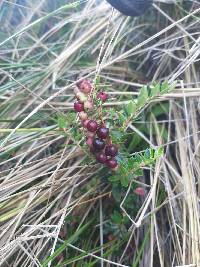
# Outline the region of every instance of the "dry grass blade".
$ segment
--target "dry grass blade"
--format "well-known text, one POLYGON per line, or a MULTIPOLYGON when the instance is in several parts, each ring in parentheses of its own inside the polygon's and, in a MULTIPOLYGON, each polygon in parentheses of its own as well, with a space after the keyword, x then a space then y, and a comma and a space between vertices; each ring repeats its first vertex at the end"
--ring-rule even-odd
POLYGON ((14 1, 2 0, 0 6, 0 185, 0 266, 32 267, 39 266, 94 266, 171 267, 200 267, 200 208, 199 203, 200 181, 200 144, 199 140, 200 128, 199 121, 200 81, 199 66, 200 48, 199 25, 200 5, 198 1, 156 1, 147 15, 140 18, 125 17, 113 10, 106 1, 86 0, 75 1, 52 0, 32 1, 18 0, 14 1), (141 87, 154 81, 177 80, 176 89, 152 100, 136 121, 130 121, 126 129, 135 135, 130 143, 129 152, 133 154, 139 149, 164 147, 165 153, 156 163, 154 167, 146 168, 143 176, 133 180, 126 190, 123 200, 115 206, 112 194, 113 190, 105 175, 94 161, 88 161, 88 155, 83 146, 83 136, 73 136, 77 119, 63 128, 59 126, 59 120, 72 117, 73 92, 76 82, 84 77, 89 77, 94 80, 98 73, 110 99, 104 106, 118 108, 128 103, 130 99, 138 96, 141 87), (134 198, 131 211, 126 205, 134 183, 145 188, 146 196, 134 198), (110 222, 114 209, 121 213, 128 226, 120 225, 120 231, 110 222))

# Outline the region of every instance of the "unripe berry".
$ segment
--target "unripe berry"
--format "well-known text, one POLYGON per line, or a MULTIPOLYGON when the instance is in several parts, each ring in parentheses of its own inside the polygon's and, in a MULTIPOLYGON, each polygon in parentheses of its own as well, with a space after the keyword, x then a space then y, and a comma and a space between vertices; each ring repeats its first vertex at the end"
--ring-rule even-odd
POLYGON ((89 81, 91 80, 85 79, 83 80, 77 84, 77 85, 80 90, 81 91, 86 94, 89 94, 92 90, 93 87, 91 82, 89 81))
POLYGON ((108 97, 106 93, 104 92, 99 92, 97 95, 97 99, 103 100, 101 101, 104 102, 106 101, 108 97))
POLYGON ((79 113, 79 118, 83 121, 87 119, 88 117, 87 113, 86 113, 83 111, 79 113))
POLYGON ((93 146, 96 151, 100 151, 104 149, 105 145, 105 143, 102 139, 96 138, 93 140, 93 146))
POLYGON ((83 103, 79 102, 75 102, 74 105, 74 109, 76 112, 80 112, 84 111, 84 107, 83 103))
POLYGON ((85 95, 83 94, 85 93, 79 92, 76 94, 76 98, 80 101, 78 102, 81 102, 83 103, 87 101, 87 96, 85 95))
POLYGON ((108 145, 107 147, 106 145, 105 152, 106 156, 108 156, 115 157, 118 153, 118 149, 116 145, 108 145))
POLYGON ((89 109, 90 110, 94 108, 93 102, 90 100, 88 100, 84 102, 84 107, 85 109, 89 109))
POLYGON ((104 152, 99 153, 96 157, 97 161, 103 164, 105 164, 107 160, 107 158, 104 152))
POLYGON ((86 142, 89 147, 92 147, 93 143, 93 138, 91 138, 89 137, 86 142))
POLYGON ((109 133, 109 129, 105 127, 100 127, 97 131, 97 136, 102 139, 106 139, 108 137, 109 133))
POLYGON ((91 132, 96 132, 96 131, 98 127, 98 125, 96 121, 92 120, 90 120, 87 124, 87 129, 91 132))
POLYGON ((89 121, 89 119, 85 119, 87 120, 82 121, 82 124, 84 128, 87 128, 87 125, 89 121))
POLYGON ((107 161, 106 163, 109 168, 114 169, 118 166, 117 160, 114 158, 112 158, 108 160, 107 161))

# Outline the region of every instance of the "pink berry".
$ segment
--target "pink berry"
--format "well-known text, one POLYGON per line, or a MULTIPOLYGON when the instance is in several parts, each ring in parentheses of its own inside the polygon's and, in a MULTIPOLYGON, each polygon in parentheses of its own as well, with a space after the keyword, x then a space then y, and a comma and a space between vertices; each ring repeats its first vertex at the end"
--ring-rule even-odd
POLYGON ((82 124, 84 128, 87 128, 87 125, 89 121, 87 118, 86 120, 82 121, 82 124))
POLYGON ((74 105, 74 110, 78 112, 80 112, 84 111, 84 107, 83 103, 79 102, 75 102, 74 105))
POLYGON ((112 158, 108 160, 107 161, 106 163, 109 168, 114 169, 118 166, 117 160, 114 158, 112 158))
POLYGON ((102 139, 96 138, 93 140, 93 146, 96 151, 100 151, 104 149, 105 145, 105 143, 102 139))
POLYGON ((105 153, 102 152, 100 153, 96 156, 97 161, 103 164, 105 164, 107 160, 107 158, 105 154, 105 153))
POLYGON ((142 196, 144 196, 146 192, 145 192, 144 188, 140 187, 136 188, 134 191, 137 195, 142 196))
POLYGON ((79 118, 84 121, 85 120, 88 118, 87 113, 86 113, 83 111, 79 113, 79 118))
POLYGON ((87 140, 87 142, 86 142, 89 147, 92 147, 93 143, 93 138, 89 137, 87 140))
POLYGON ((90 120, 87 124, 87 129, 91 132, 96 132, 96 131, 98 127, 98 125, 96 121, 92 120, 90 120))
POLYGON ((89 81, 91 80, 85 79, 83 80, 77 84, 77 85, 80 90, 81 91, 86 94, 89 94, 92 90, 93 87, 91 82, 89 81))
POLYGON ((87 132, 87 137, 89 137, 94 138, 95 136, 95 132, 87 132))
POLYGON ((102 139, 106 139, 108 137, 109 133, 109 129, 105 127, 100 127, 97 131, 97 136, 102 139))
POLYGON ((97 95, 97 99, 103 100, 101 101, 104 102, 106 101, 108 97, 106 93, 104 92, 99 92, 97 95))
POLYGON ((90 100, 88 100, 84 102, 84 107, 85 109, 89 109, 90 110, 94 108, 93 102, 90 100))
POLYGON ((115 157, 118 153, 118 149, 116 145, 107 145, 105 149, 105 153, 107 157, 108 156, 115 157))

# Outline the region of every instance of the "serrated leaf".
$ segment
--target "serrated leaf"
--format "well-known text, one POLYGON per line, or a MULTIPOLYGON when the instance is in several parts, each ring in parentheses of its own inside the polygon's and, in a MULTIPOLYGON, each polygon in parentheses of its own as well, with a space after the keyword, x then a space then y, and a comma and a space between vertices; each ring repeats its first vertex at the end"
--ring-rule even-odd
POLYGON ((148 93, 147 86, 146 86, 142 87, 142 88, 139 94, 137 101, 137 105, 139 108, 145 105, 148 99, 148 93))
POLYGON ((129 116, 133 116, 136 112, 136 104, 132 99, 125 107, 125 109, 127 113, 129 116))

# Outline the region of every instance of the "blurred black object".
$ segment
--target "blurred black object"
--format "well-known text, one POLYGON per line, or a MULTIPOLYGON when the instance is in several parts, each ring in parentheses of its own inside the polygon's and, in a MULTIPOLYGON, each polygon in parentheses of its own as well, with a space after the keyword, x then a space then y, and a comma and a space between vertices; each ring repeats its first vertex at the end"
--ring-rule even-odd
POLYGON ((107 0, 113 7, 123 14, 129 16, 140 16, 144 14, 151 6, 153 2, 153 0, 107 0))

